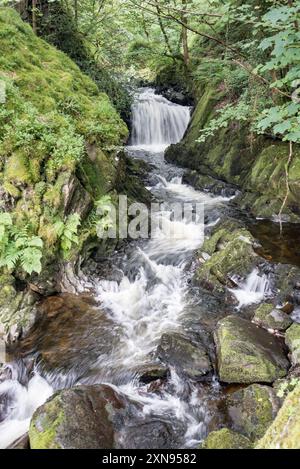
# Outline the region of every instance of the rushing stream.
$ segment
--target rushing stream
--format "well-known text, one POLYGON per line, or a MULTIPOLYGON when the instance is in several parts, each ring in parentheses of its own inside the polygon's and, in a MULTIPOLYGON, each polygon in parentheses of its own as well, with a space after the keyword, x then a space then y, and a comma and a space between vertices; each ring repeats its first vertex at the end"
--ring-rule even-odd
MULTIPOLYGON (((197 377, 171 363, 167 377, 155 387, 141 379, 147 370, 161 367, 156 354, 157 347, 166 335, 179 334, 196 344, 205 344, 205 332, 197 316, 202 301, 190 286, 191 266, 197 249, 204 242, 201 220, 175 222, 168 218, 173 233, 180 234, 170 239, 164 228, 158 227, 155 238, 134 241, 128 244, 125 252, 116 253, 111 260, 112 272, 107 278, 97 279, 92 278, 81 287, 92 289, 94 298, 89 318, 63 320, 64 316, 56 317, 36 330, 28 340, 35 343, 30 353, 33 357, 38 356, 46 341, 52 341, 57 355, 58 344, 71 343, 73 338, 75 344, 66 351, 61 350, 61 364, 46 367, 40 362, 28 378, 22 377, 22 365, 17 361, 9 365, 9 378, 0 384, 0 394, 6 396, 0 414, 2 418, 0 425, 0 447, 6 447, 27 431, 32 412, 47 399, 53 391, 63 387, 81 384, 108 383, 115 387, 138 405, 127 430, 123 429, 119 443, 120 447, 173 448, 196 447, 205 436, 212 414, 210 410, 218 396, 218 386, 211 366, 208 381, 201 380, 201 372, 197 377), (55 320, 59 321, 56 344, 51 327, 55 320), (132 435, 132 428, 137 428, 137 433, 132 435), (108 337, 103 340, 103 329, 108 337), (80 343, 76 346, 77 335, 80 343)), ((191 187, 182 183, 182 170, 165 162, 163 151, 171 143, 179 141, 183 136, 190 118, 189 108, 173 104, 147 88, 139 94, 133 107, 132 145, 126 149, 131 158, 143 159, 154 167, 149 177, 149 188, 157 200, 164 203, 160 216, 167 216, 170 204, 174 202, 205 203, 205 225, 214 225, 227 199, 196 191, 191 187)), ((261 299, 265 290, 265 285, 256 287, 261 299)))

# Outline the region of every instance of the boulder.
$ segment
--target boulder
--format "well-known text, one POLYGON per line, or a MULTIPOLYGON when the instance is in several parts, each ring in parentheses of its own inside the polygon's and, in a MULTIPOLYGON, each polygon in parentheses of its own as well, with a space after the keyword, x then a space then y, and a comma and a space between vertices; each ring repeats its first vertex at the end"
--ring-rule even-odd
POLYGON ((253 247, 254 239, 248 230, 244 229, 237 221, 229 220, 222 222, 214 229, 210 238, 206 240, 202 247, 201 251, 206 254, 197 270, 195 274, 194 282, 212 291, 216 294, 225 294, 228 287, 234 287, 235 285, 232 279, 237 276, 243 280, 250 274, 253 269, 262 260, 255 252, 253 247))
POLYGON ((211 432, 204 441, 201 447, 203 449, 250 449, 252 446, 251 441, 245 436, 235 432, 224 427, 223 429, 211 432))
POLYGON ((300 449, 300 385, 299 383, 291 393, 289 393, 271 426, 268 429, 265 434, 258 442, 255 449, 300 449))
POLYGON ((273 421, 279 409, 280 403, 275 392, 271 387, 257 384, 253 384, 243 389, 241 389, 233 393, 228 397, 227 402, 228 415, 232 423, 230 426, 233 430, 238 432, 246 436, 252 440, 254 440, 262 437, 267 429, 273 421))
POLYGON ((293 365, 299 365, 300 363, 300 324, 295 323, 286 331, 285 338, 285 342, 291 352, 291 361, 293 365))
POLYGON ((253 318, 253 322, 266 329, 272 329, 280 331, 284 331, 291 325, 293 321, 286 313, 279 309, 274 308, 272 304, 263 303, 256 309, 255 314, 253 318))
POLYGON ((210 360, 205 349, 202 344, 195 342, 181 334, 175 332, 173 333, 167 333, 163 334, 157 349, 157 357, 164 363, 174 367, 178 371, 192 379, 198 379, 212 370, 210 360))
POLYGON ((217 357, 219 376, 221 381, 229 383, 254 383, 258 382, 271 383, 287 374, 289 363, 283 351, 282 345, 277 338, 250 322, 237 316, 231 315, 219 321, 214 335, 217 351, 217 357))
POLYGON ((126 404, 125 398, 108 385, 94 385, 92 386, 81 386, 57 392, 43 405, 37 409, 32 418, 29 431, 30 447, 34 449, 110 449, 116 447, 117 433, 126 404))

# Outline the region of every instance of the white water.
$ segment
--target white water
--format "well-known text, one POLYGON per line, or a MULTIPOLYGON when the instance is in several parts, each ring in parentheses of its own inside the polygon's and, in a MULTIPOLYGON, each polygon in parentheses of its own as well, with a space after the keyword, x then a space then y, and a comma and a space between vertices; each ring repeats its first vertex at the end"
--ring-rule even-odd
POLYGON ((16 377, 12 376, 12 379, 4 381, 0 385, 0 398, 5 395, 9 401, 6 409, 7 417, 0 424, 0 449, 5 448, 11 444, 28 431, 31 417, 36 408, 43 404, 51 395, 53 391, 51 387, 46 380, 41 377, 36 373, 29 381, 26 386, 21 385, 16 377))
POLYGON ((148 88, 142 91, 138 96, 133 106, 132 129, 132 145, 139 149, 149 149, 152 151, 161 151, 171 144, 179 142, 182 138, 188 125, 190 118, 190 108, 172 103, 160 95, 155 94, 155 90, 148 88))
POLYGON ((234 295, 239 302, 238 307, 239 309, 243 307, 251 304, 258 303, 262 301, 271 294, 269 278, 266 274, 261 274, 258 269, 254 269, 249 275, 244 283, 240 284, 240 288, 230 290, 234 295))
MULTIPOLYGON (((182 183, 181 176, 169 176, 169 170, 175 171, 175 167, 165 164, 163 152, 157 152, 171 143, 177 143, 182 137, 189 122, 190 112, 189 108, 172 104, 160 96, 155 95, 153 90, 148 89, 141 93, 133 109, 133 146, 130 150, 137 157, 141 157, 147 148, 147 158, 153 158, 159 167, 156 181, 151 188, 153 194, 164 201, 165 205, 161 212, 156 215, 163 219, 163 224, 158 226, 154 237, 146 241, 129 253, 120 267, 123 271, 123 278, 120 282, 105 280, 99 281, 96 288, 96 294, 101 303, 101 307, 107 310, 117 328, 121 330, 119 345, 113 348, 109 357, 101 355, 96 363, 90 363, 94 378, 79 379, 76 383, 107 382, 116 387, 141 406, 140 418, 176 422, 182 429, 182 433, 178 440, 179 447, 194 447, 204 438, 208 422, 211 418, 207 410, 205 400, 200 397, 197 384, 183 379, 173 368, 166 388, 162 388, 159 393, 150 391, 147 386, 140 383, 136 376, 137 366, 154 363, 151 354, 156 348, 163 333, 178 330, 183 333, 182 322, 184 310, 189 304, 188 287, 188 278, 185 268, 193 253, 204 241, 203 219, 173 221, 169 216, 169 204, 175 201, 204 203, 207 211, 227 199, 199 192, 182 183), (170 232, 176 235, 170 237, 170 232), (132 269, 136 272, 133 276, 132 269)), ((16 380, 3 384, 3 393, 7 391, 12 397, 12 403, 9 415, 0 425, 0 446, 5 447, 14 441, 28 429, 30 418, 35 409, 51 395, 52 389, 45 380, 37 375, 30 380, 28 386, 21 386, 16 380)), ((59 370, 53 370, 46 378, 53 383, 56 374, 59 379, 55 382, 63 382, 59 370)))

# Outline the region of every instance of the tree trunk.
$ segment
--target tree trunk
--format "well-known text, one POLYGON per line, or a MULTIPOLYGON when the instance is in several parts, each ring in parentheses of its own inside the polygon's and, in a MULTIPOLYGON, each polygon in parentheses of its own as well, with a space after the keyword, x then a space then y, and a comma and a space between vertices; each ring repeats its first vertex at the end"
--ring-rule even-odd
POLYGON ((189 0, 182 0, 182 11, 181 20, 183 24, 182 29, 182 37, 183 53, 184 63, 186 67, 187 68, 188 68, 190 59, 189 53, 188 40, 188 31, 186 26, 183 26, 188 24, 188 18, 186 13, 187 5, 187 1, 189 0))
POLYGON ((33 31, 36 35, 37 33, 37 0, 32 0, 32 25, 33 31))

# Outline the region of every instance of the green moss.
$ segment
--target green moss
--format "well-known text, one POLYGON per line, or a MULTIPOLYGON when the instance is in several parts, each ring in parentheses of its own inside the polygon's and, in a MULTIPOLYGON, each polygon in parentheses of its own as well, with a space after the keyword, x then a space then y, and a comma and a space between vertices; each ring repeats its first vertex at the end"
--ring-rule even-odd
POLYGON ((208 436, 204 441, 201 447, 203 449, 250 449, 252 446, 251 441, 246 437, 240 434, 226 428, 217 431, 211 432, 208 436))
POLYGON ((298 384, 296 388, 286 397, 282 407, 279 411, 277 416, 272 424, 261 439, 256 445, 256 449, 300 449, 300 384, 298 384))
POLYGON ((256 440, 264 435, 265 432, 273 421, 279 408, 279 402, 276 398, 274 390, 271 387, 254 384, 244 389, 235 392, 228 398, 228 409, 229 415, 232 421, 233 429, 243 434, 252 440, 256 440))
POLYGON ((41 414, 37 416, 34 415, 31 422, 29 432, 30 445, 31 449, 61 449, 56 439, 56 433, 58 429, 64 420, 64 416, 63 411, 57 409, 57 403, 55 399, 48 402, 47 407, 47 412, 41 414))
POLYGON ((4 176, 7 181, 12 184, 26 184, 31 182, 31 178, 30 173, 28 166, 28 162, 26 156, 20 151, 13 153, 9 158, 6 163, 4 176))
POLYGON ((225 286, 233 286, 229 278, 233 274, 245 277, 252 269, 256 261, 256 255, 252 247, 253 237, 246 229, 242 228, 234 221, 230 221, 218 226, 217 226, 210 239, 206 240, 202 247, 201 251, 212 256, 204 262, 197 270, 195 276, 195 280, 203 284, 210 285, 214 290, 223 291, 225 286))

